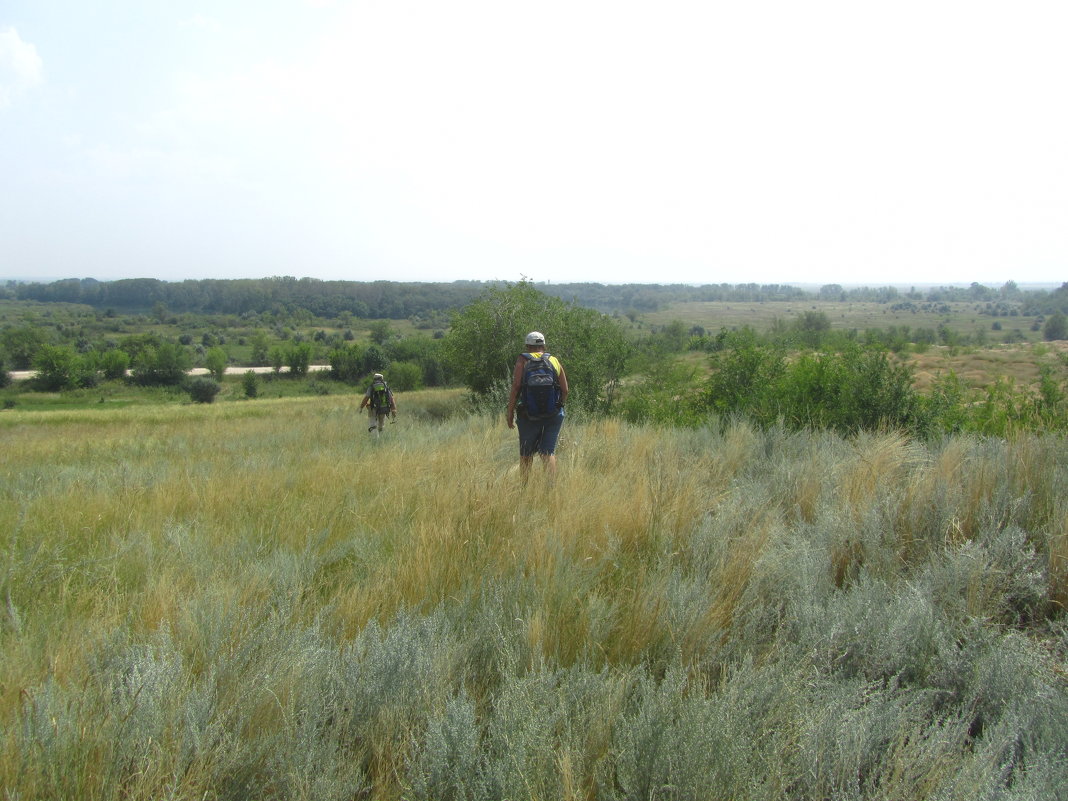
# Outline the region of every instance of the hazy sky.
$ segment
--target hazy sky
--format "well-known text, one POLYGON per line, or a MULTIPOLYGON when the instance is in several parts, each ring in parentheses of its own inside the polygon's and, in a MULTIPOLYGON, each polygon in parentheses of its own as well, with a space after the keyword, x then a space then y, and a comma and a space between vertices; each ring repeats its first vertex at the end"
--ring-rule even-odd
POLYGON ((520 279, 567 281, 850 283, 1059 282, 1068 280, 1068 10, 1066 1, 750 0, 687 2, 452 0, 0 0, 0 278, 255 277, 286 275, 363 280, 520 279))

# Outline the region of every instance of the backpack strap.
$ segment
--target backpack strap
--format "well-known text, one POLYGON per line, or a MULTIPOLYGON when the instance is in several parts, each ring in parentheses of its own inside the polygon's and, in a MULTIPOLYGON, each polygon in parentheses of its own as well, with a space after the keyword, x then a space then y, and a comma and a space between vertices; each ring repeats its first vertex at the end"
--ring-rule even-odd
POLYGON ((522 355, 527 361, 525 368, 532 362, 537 361, 543 361, 548 364, 554 376, 554 383, 558 383, 559 373, 550 358, 551 354, 545 351, 536 356, 530 353, 524 352, 522 355))

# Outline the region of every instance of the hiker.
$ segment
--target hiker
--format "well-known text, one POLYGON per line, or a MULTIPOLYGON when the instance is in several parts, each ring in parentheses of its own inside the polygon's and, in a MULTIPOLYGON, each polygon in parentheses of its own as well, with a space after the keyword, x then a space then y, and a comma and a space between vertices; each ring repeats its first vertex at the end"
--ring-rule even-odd
POLYGON ((545 336, 539 331, 531 331, 525 338, 526 351, 520 355, 515 365, 506 415, 507 424, 510 429, 518 424, 520 452, 520 471, 524 482, 528 478, 534 454, 538 452, 549 478, 554 477, 556 466, 555 449, 564 418, 564 406, 568 393, 568 384, 564 369, 557 358, 545 351, 545 336))
POLYGON ((392 422, 396 421, 396 406, 393 394, 381 373, 375 373, 370 386, 365 394, 360 407, 361 411, 365 407, 369 409, 369 432, 376 431, 381 432, 384 426, 384 422, 387 414, 391 415, 392 422))

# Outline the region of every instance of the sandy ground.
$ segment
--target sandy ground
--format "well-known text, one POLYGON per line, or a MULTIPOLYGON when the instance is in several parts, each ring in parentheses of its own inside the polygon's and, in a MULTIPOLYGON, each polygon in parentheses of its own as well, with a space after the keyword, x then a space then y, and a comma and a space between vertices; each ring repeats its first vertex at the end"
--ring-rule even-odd
MULTIPOLYGON (((260 374, 272 373, 274 368, 270 367, 261 367, 233 366, 226 368, 226 374, 231 375, 240 375, 250 371, 260 374)), ((24 380, 32 378, 36 375, 36 371, 28 370, 30 371, 8 371, 13 380, 24 380)), ((205 368, 194 368, 188 371, 188 375, 207 375, 209 371, 205 368)), ((317 371, 330 370, 330 365, 309 365, 308 372, 317 371)), ((288 366, 283 366, 279 372, 284 373, 290 372, 288 366)))

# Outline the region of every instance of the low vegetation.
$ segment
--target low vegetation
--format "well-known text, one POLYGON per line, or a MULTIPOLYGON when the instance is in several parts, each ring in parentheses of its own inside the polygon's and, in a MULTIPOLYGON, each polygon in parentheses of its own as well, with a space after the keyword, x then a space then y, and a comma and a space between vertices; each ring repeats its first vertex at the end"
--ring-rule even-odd
POLYGON ((63 282, 0 296, 0 599, 0 784, 5 799, 740 799, 1065 799, 1068 774, 1068 357, 1062 337, 1068 285, 1050 293, 979 287, 927 294, 824 287, 814 296, 789 287, 564 287, 443 285, 434 291, 272 279, 256 282, 63 282), (515 437, 502 420, 508 370, 523 333, 544 329, 573 382, 555 485, 538 471, 522 485, 515 437), (365 380, 383 370, 398 393, 399 420, 373 438, 358 408, 365 380), (800 305, 787 316, 698 317, 717 304, 751 304, 763 314, 771 304, 800 305), (884 315, 887 325, 861 325, 837 314, 847 307, 884 315), (133 302, 152 295, 152 309, 93 309, 84 302, 133 302), (12 380, 9 371, 33 367, 35 378, 12 380))
POLYGON ((462 799, 557 798, 890 799, 1063 798, 1068 776, 1068 451, 1056 434, 1021 434, 1004 440, 962 434, 929 441, 891 432, 852 435, 741 422, 679 429, 578 416, 565 426, 555 487, 536 471, 526 489, 518 483, 514 436, 498 417, 469 416, 461 391, 402 394, 400 419, 379 440, 368 437, 354 395, 37 413, 11 409, 0 416, 0 545, 4 558, 0 644, 0 784, 10 798, 183 799, 462 799))

